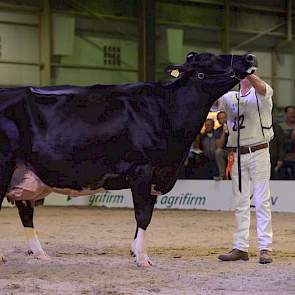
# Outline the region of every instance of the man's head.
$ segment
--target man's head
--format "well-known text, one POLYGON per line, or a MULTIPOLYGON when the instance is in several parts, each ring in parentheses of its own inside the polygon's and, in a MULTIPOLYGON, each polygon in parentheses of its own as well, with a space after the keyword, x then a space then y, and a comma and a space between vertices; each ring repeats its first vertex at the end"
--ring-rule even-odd
POLYGON ((285 109, 286 118, 286 122, 291 123, 295 123, 295 106, 287 106, 285 109))
POLYGON ((221 111, 219 112, 218 112, 217 116, 217 120, 221 126, 222 125, 225 123, 226 123, 227 119, 227 115, 226 112, 222 111, 221 111))
POLYGON ((214 127, 214 120, 209 118, 205 121, 205 133, 211 133, 213 131, 214 127))

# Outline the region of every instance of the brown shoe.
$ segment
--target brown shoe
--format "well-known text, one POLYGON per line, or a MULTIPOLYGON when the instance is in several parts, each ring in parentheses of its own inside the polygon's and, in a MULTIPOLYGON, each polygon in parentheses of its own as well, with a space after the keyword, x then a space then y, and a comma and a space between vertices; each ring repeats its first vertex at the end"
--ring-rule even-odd
POLYGON ((260 251, 259 263, 262 264, 266 264, 271 263, 273 262, 272 255, 271 251, 270 251, 266 249, 260 251))
POLYGON ((219 254, 218 259, 219 259, 223 261, 233 261, 242 260, 246 261, 249 260, 248 252, 246 252, 236 249, 232 249, 229 253, 220 255, 219 254))

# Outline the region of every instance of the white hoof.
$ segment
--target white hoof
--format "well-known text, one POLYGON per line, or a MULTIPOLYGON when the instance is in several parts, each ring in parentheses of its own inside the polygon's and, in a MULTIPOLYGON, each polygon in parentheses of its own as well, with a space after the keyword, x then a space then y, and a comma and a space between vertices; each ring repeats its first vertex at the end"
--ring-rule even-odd
POLYGON ((130 254, 132 257, 136 257, 136 253, 135 255, 136 251, 136 239, 134 239, 131 244, 130 254))
POLYGON ((152 261, 150 259, 147 254, 138 254, 140 255, 136 255, 136 265, 139 267, 149 267, 153 265, 152 261))
POLYGON ((153 265, 152 261, 151 261, 146 253, 148 253, 147 252, 144 245, 144 238, 145 230, 144 230, 140 228, 139 227, 136 239, 132 241, 130 253, 131 253, 131 255, 135 257, 135 262, 138 267, 149 267, 153 265))
POLYGON ((33 257, 36 259, 44 261, 48 261, 51 260, 50 256, 43 250, 41 250, 33 254, 33 257))

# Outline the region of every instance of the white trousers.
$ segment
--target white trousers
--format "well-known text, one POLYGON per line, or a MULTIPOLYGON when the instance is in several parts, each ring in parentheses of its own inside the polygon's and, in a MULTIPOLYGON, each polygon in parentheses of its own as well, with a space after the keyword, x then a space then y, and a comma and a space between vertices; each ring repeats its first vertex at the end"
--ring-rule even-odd
POLYGON ((232 175, 232 187, 234 198, 234 203, 236 222, 236 229, 234 235, 234 243, 233 247, 242 251, 248 252, 249 244, 250 212, 250 197, 253 192, 253 198, 256 210, 256 220, 258 244, 259 250, 266 249, 271 251, 272 239, 271 208, 269 183, 271 167, 269 149, 265 148, 257 151, 241 155, 242 192, 239 191, 238 180, 238 170, 237 153, 235 153, 234 164, 232 175))

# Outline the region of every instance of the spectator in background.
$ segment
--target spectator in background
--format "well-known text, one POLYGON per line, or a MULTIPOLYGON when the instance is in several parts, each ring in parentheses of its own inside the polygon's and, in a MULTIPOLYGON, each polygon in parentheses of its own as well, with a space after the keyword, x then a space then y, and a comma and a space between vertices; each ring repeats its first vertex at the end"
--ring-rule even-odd
POLYGON ((295 121, 295 106, 287 106, 285 109, 285 121, 279 124, 283 132, 284 138, 284 152, 285 154, 283 167, 287 172, 287 177, 290 179, 294 179, 295 175, 295 121))
POLYGON ((216 147, 215 133, 214 126, 214 120, 212 119, 207 119, 205 122, 205 129, 203 134, 199 135, 200 137, 200 147, 203 152, 204 158, 204 167, 206 175, 208 179, 213 179, 213 178, 216 174, 216 170, 217 170, 215 157, 216 147))
POLYGON ((285 156, 284 145, 284 136, 283 131, 280 125, 274 122, 273 127, 274 133, 274 137, 270 142, 270 149, 271 169, 271 179, 283 179, 285 176, 282 170, 283 165, 285 156))
POLYGON ((220 126, 215 131, 215 137, 216 145, 215 156, 219 174, 217 177, 214 177, 215 180, 220 180, 225 179, 225 171, 227 163, 228 152, 225 148, 228 140, 228 135, 229 133, 227 125, 227 116, 226 112, 222 111, 219 111, 217 115, 217 121, 219 122, 220 126))
POLYGON ((198 135, 192 145, 190 149, 189 154, 184 164, 184 178, 189 179, 201 179, 205 178, 205 177, 203 169, 203 153, 201 149, 200 148, 200 136, 198 135))

